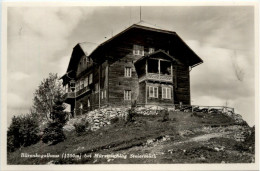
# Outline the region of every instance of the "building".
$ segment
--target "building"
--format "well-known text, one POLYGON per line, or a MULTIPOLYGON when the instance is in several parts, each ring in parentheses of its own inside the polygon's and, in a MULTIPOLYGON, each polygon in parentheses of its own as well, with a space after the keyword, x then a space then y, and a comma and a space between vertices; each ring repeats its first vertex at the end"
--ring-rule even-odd
POLYGON ((103 43, 97 46, 86 43, 80 43, 75 46, 73 50, 66 74, 62 76, 63 84, 66 88, 66 93, 64 97, 65 102, 71 106, 71 111, 75 110, 77 114, 107 105, 112 106, 129 106, 134 102, 141 105, 155 105, 190 104, 190 74, 191 68, 197 66, 203 62, 201 58, 195 54, 175 32, 161 29, 142 21, 132 25, 103 43))

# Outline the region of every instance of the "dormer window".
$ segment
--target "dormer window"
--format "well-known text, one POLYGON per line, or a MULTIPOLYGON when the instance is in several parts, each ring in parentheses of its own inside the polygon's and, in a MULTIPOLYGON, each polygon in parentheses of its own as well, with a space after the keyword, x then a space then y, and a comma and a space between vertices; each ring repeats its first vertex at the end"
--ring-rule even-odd
POLYGON ((133 47, 133 55, 139 55, 143 56, 144 54, 144 47, 143 46, 135 45, 133 47))

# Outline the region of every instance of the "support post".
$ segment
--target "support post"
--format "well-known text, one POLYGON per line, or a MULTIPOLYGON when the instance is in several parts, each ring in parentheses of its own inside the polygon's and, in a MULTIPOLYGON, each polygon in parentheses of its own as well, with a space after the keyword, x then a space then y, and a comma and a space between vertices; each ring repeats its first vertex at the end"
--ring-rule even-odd
POLYGON ((147 81, 145 81, 145 106, 147 103, 147 81))
POLYGON ((101 99, 100 94, 100 79, 101 75, 100 77, 101 73, 100 74, 101 70, 101 65, 99 65, 99 82, 98 86, 99 92, 98 90, 99 96, 99 110, 100 108, 101 104, 100 106, 101 101, 100 97, 101 99))
POLYGON ((145 69, 145 73, 147 76, 148 70, 148 66, 147 61, 146 59, 145 69))
POLYGON ((173 67, 171 62, 171 78, 173 82, 173 67))
POLYGON ((160 79, 160 62, 161 60, 159 58, 158 62, 158 66, 159 76, 159 81, 160 79))

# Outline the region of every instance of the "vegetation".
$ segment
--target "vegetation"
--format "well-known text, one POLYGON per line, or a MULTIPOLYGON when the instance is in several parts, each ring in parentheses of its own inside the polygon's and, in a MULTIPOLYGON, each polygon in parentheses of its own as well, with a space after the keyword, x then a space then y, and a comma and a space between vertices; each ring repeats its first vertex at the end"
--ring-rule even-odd
MULTIPOLYGON (((241 125, 234 125, 234 120, 228 120, 221 115, 211 114, 202 115, 206 117, 197 117, 193 116, 188 112, 177 112, 169 111, 169 121, 163 123, 163 113, 155 116, 135 115, 134 121, 127 124, 122 120, 92 132, 82 133, 80 137, 76 134, 76 130, 71 132, 65 132, 67 139, 64 141, 54 145, 50 145, 40 142, 29 147, 25 147, 8 155, 8 164, 45 164, 51 161, 55 164, 86 164, 101 163, 105 164, 110 163, 127 163, 131 164, 152 163, 239 163, 249 163, 254 161, 254 152, 249 150, 237 149, 238 145, 245 142, 239 142, 235 140, 233 136, 241 131, 241 125), (31 153, 45 154, 49 153, 61 156, 62 153, 80 155, 109 154, 153 154, 157 152, 156 159, 146 158, 108 160, 105 158, 95 159, 94 157, 90 158, 59 158, 55 159, 51 158, 29 158, 21 158, 21 153, 31 153)), ((252 133, 247 139, 245 143, 251 142, 251 147, 254 147, 254 141, 252 141, 254 133, 252 129, 252 133)))
POLYGON ((30 114, 17 116, 14 116, 12 119, 11 125, 9 127, 7 133, 7 148, 8 152, 11 152, 16 150, 17 148, 29 146, 38 142, 40 138, 39 135, 39 124, 34 113, 30 114))
POLYGON ((83 119, 80 121, 82 122, 76 123, 75 122, 73 126, 75 127, 75 132, 76 130, 77 135, 81 135, 82 133, 86 132, 87 127, 88 129, 89 123, 83 119))
POLYGON ((61 81, 59 79, 58 75, 53 73, 50 73, 48 77, 48 78, 43 79, 38 88, 35 92, 34 95, 32 110, 36 113, 37 113, 40 121, 45 120, 50 120, 51 116, 50 117, 53 107, 53 106, 58 99, 60 98, 59 96, 63 94, 64 94, 64 89, 63 89, 61 81))
POLYGON ((110 122, 112 123, 110 124, 114 124, 119 122, 119 118, 117 117, 113 117, 115 118, 112 118, 110 122))
POLYGON ((67 113, 64 111, 65 107, 63 104, 63 103, 60 99, 56 101, 52 111, 51 113, 51 117, 52 121, 49 121, 47 126, 44 130, 44 135, 43 133, 42 141, 45 143, 51 142, 52 144, 56 144, 66 139, 65 135, 63 131, 63 127, 66 123, 68 119, 67 117, 67 113))
POLYGON ((163 112, 163 117, 162 121, 165 122, 170 120, 169 117, 169 111, 166 109, 165 109, 161 112, 163 112))

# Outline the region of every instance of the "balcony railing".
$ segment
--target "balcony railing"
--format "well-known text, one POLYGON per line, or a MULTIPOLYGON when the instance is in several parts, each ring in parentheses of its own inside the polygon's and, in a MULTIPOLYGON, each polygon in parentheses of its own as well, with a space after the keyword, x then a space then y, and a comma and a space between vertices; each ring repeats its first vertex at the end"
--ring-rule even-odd
POLYGON ((66 93, 65 93, 63 97, 64 99, 75 98, 75 93, 73 92, 68 92, 66 93))
POLYGON ((161 74, 153 73, 148 73, 144 75, 139 78, 139 82, 141 82, 145 80, 151 80, 165 82, 173 82, 172 76, 170 75, 161 74))
POLYGON ((84 88, 79 90, 75 92, 66 92, 63 97, 65 99, 69 99, 77 97, 89 91, 90 91, 89 87, 84 87, 84 88))
POLYGON ((85 87, 76 92, 76 96, 78 97, 78 96, 87 92, 90 90, 88 86, 86 87, 85 87))

